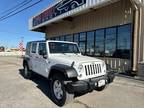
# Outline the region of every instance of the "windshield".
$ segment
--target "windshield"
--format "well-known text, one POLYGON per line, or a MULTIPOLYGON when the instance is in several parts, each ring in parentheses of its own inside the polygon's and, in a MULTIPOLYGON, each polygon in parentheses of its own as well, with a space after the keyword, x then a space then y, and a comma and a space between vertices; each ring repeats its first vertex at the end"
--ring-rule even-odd
POLYGON ((50 53, 80 53, 78 48, 77 45, 77 44, 68 43, 54 42, 49 42, 49 47, 50 53))

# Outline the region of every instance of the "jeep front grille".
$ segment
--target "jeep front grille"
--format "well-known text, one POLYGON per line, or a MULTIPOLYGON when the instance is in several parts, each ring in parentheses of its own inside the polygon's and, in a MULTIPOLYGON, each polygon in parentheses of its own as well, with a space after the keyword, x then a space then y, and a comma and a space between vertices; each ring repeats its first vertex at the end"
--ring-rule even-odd
POLYGON ((102 73, 102 69, 101 64, 88 64, 90 65, 85 65, 85 68, 86 76, 99 74, 102 73))

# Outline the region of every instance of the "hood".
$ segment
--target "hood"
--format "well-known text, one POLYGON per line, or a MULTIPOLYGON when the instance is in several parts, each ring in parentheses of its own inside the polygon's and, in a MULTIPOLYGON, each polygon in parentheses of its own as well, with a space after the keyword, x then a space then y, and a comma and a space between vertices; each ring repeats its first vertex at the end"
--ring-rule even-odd
POLYGON ((63 63, 67 63, 67 65, 71 65, 74 61, 76 65, 77 63, 77 65, 82 63, 91 62, 102 62, 102 60, 92 57, 85 56, 81 55, 71 54, 54 54, 50 56, 52 57, 51 58, 55 59, 55 60, 60 62, 63 63))

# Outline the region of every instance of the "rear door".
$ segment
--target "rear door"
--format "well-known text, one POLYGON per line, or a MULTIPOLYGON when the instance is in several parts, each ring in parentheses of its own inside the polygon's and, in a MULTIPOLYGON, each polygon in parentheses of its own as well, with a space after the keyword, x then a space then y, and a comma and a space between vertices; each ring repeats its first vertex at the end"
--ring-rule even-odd
POLYGON ((30 54, 31 52, 30 57, 32 69, 32 71, 37 72, 37 67, 36 63, 37 65, 36 60, 38 55, 37 52, 38 43, 36 42, 32 42, 31 47, 31 49, 30 54))

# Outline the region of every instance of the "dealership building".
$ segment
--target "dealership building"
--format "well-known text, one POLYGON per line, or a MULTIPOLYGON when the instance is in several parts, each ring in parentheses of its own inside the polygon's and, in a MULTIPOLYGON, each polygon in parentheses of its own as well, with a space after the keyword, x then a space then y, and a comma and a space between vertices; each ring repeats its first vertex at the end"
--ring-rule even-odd
POLYGON ((102 59, 114 69, 118 71, 130 71, 140 75, 144 74, 143 63, 144 65, 144 6, 143 8, 144 3, 143 0, 58 0, 46 9, 42 11, 34 16, 29 20, 29 27, 31 31, 41 32, 45 33, 45 38, 48 40, 57 40, 77 42, 80 47, 83 54, 86 55, 96 57, 102 59))

